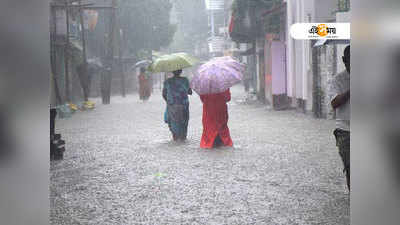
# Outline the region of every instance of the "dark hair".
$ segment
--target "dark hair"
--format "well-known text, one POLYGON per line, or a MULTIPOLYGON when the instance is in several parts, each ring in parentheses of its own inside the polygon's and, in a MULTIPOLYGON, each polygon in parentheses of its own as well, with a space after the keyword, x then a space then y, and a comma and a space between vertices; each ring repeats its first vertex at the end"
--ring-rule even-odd
POLYGON ((174 71, 173 70, 173 74, 176 76, 178 76, 182 73, 182 69, 174 71))
POLYGON ((344 50, 344 55, 345 57, 350 56, 350 45, 346 46, 346 48, 344 50))
POLYGON ((140 70, 140 72, 145 72, 147 70, 143 67, 141 67, 140 70))

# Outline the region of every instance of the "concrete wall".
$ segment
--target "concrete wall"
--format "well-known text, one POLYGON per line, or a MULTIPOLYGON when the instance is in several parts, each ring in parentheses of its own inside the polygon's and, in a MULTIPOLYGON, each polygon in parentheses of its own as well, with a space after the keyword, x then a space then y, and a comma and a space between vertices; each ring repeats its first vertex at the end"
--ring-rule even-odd
MULTIPOLYGON (((311 70, 310 63, 310 45, 309 41, 301 40, 295 40, 287 33, 287 50, 286 54, 287 60, 287 74, 288 96, 297 99, 307 100, 309 97, 308 91, 309 87, 309 71, 311 70)), ((297 0, 287 1, 287 28, 290 29, 290 26, 295 23, 299 23, 310 22, 310 20, 314 14, 314 0, 307 1, 297 0)))
POLYGON ((318 53, 319 62, 318 69, 321 83, 320 84, 320 88, 321 100, 320 105, 321 103, 321 114, 323 118, 333 118, 333 111, 330 105, 328 89, 328 82, 335 74, 334 64, 336 64, 335 49, 335 45, 327 45, 325 46, 319 47, 319 55, 318 53))

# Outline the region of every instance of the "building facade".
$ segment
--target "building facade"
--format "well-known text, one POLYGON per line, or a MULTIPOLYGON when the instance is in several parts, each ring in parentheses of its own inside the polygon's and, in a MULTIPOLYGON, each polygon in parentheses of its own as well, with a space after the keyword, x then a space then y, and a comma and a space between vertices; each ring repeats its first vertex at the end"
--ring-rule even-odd
POLYGON ((310 0, 284 0, 277 4, 270 6, 259 4, 255 6, 244 0, 234 0, 243 8, 232 12, 232 18, 229 32, 231 37, 234 41, 248 46, 247 51, 243 54, 247 56, 249 67, 253 68, 253 86, 259 100, 272 106, 272 108, 278 110, 291 108, 307 113, 311 113, 317 117, 329 118, 334 116, 330 106, 327 92, 329 79, 344 68, 341 58, 345 45, 324 45, 315 47, 315 40, 296 40, 290 37, 289 30, 294 23, 317 23, 350 22, 349 1, 339 0, 328 0, 324 1, 310 0), (271 20, 275 20, 273 26, 279 29, 269 29, 271 20), (241 17, 235 17, 235 13, 241 10, 241 17))
MULTIPOLYGON (((341 44, 337 45, 324 45, 315 47, 315 41, 307 40, 295 40, 287 34, 287 48, 286 52, 287 56, 287 79, 288 95, 291 99, 292 107, 295 107, 307 113, 313 113, 315 117, 330 118, 334 117, 333 112, 330 106, 328 91, 328 81, 337 73, 345 69, 341 59, 342 53, 345 45, 341 44)), ((287 30, 292 24, 299 23, 321 23, 350 22, 350 16, 349 8, 341 8, 344 0, 331 0, 323 1, 311 0, 307 1, 297 0, 286 0, 287 6, 287 30)), ((345 1, 345 5, 349 6, 349 1, 345 1)))

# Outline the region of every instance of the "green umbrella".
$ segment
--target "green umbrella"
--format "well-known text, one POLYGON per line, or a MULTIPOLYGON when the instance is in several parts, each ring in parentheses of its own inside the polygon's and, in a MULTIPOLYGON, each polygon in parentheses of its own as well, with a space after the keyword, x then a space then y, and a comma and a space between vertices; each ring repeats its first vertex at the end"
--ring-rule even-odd
POLYGON ((190 67, 196 64, 197 60, 194 58, 185 53, 172 53, 174 54, 165 55, 158 57, 160 58, 155 59, 153 63, 149 66, 149 71, 156 73, 161 72, 170 72, 190 67))

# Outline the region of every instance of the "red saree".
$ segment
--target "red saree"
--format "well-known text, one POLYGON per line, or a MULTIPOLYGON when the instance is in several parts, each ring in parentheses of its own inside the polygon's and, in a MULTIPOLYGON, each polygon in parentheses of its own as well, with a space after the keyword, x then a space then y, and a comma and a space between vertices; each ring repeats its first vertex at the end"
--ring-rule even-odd
POLYGON ((201 100, 203 103, 203 117, 202 121, 203 125, 203 132, 200 147, 203 148, 214 148, 214 142, 218 135, 219 135, 223 145, 228 146, 233 146, 233 143, 231 139, 229 129, 227 125, 228 121, 228 115, 227 104, 231 99, 230 91, 228 90, 222 93, 214 94, 200 95, 201 100))
POLYGON ((139 95, 141 100, 146 100, 150 97, 151 93, 151 89, 149 79, 144 73, 141 73, 139 76, 139 95))

